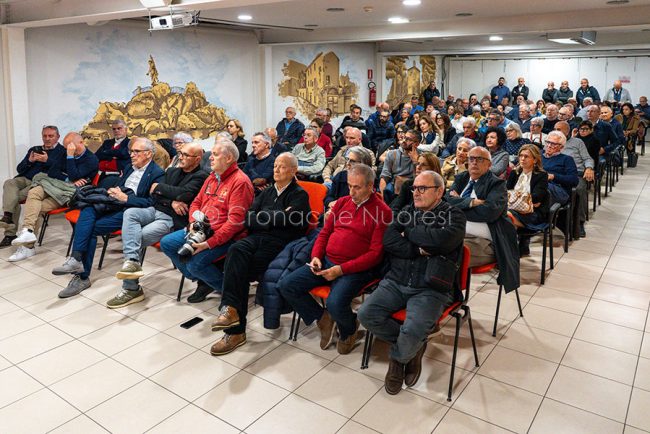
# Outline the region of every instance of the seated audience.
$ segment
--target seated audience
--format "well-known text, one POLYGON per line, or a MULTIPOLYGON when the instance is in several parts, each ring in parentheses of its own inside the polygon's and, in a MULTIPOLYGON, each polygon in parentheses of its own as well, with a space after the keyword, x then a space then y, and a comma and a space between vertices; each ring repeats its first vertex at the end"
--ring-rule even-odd
POLYGON ((568 100, 573 97, 573 91, 569 88, 569 84, 566 80, 561 82, 561 86, 558 90, 558 101, 562 103, 563 104, 567 104, 568 100))
MULTIPOLYGON (((332 142, 330 138, 322 132, 322 127, 324 123, 320 118, 316 117, 310 121, 310 127, 315 129, 318 133, 317 145, 322 148, 325 152, 326 159, 332 156, 332 142)), ((303 143, 305 138, 301 138, 299 143, 303 143)))
POLYGON ((400 392, 403 384, 409 387, 415 386, 420 376, 422 358, 427 346, 427 339, 445 308, 453 302, 455 286, 443 291, 428 279, 426 273, 427 265, 431 257, 441 255, 452 262, 443 264, 451 274, 455 269, 454 262, 461 263, 466 220, 463 212, 443 201, 444 181, 439 174, 431 171, 424 171, 417 176, 413 185, 413 202, 400 211, 393 223, 386 230, 383 241, 384 248, 390 260, 390 269, 377 288, 360 307, 358 316, 361 323, 378 338, 390 343, 389 364, 385 379, 385 391, 393 396, 400 392), (408 313, 403 325, 394 320, 391 315, 402 309, 406 309, 408 313))
POLYGON ((271 184, 273 179, 273 169, 275 158, 271 149, 271 139, 265 132, 259 132, 254 134, 251 140, 252 146, 252 152, 244 168, 244 172, 250 179, 256 191, 261 191, 271 184))
POLYGON ((548 104, 546 107, 546 115, 543 126, 542 131, 543 133, 547 134, 554 129, 555 125, 559 120, 558 117, 559 111, 558 107, 554 104, 548 104))
POLYGON ((361 116, 362 108, 355 104, 350 105, 350 114, 345 116, 342 122, 335 132, 335 137, 338 138, 343 135, 345 127, 354 127, 360 130, 366 131, 366 124, 361 116))
POLYGON ((600 97, 598 92, 596 88, 589 85, 588 79, 582 77, 580 86, 576 92, 576 99, 580 107, 583 107, 587 105, 584 100, 587 98, 591 98, 594 103, 600 103, 600 97))
POLYGON ((578 128, 578 137, 582 140, 585 145, 590 156, 594 162, 594 169, 598 171, 599 165, 599 157, 604 151, 600 141, 594 133, 593 125, 590 120, 582 121, 578 128))
POLYGON ((612 150, 614 150, 619 143, 619 139, 610 123, 603 120, 601 116, 601 108, 596 105, 591 105, 587 107, 587 118, 592 123, 594 130, 594 134, 598 139, 602 147, 601 155, 608 156, 612 150))
POLYGON ((212 265, 214 261, 225 255, 231 245, 245 235, 244 223, 246 212, 250 207, 254 197, 254 189, 249 179, 238 167, 238 150, 232 141, 223 140, 215 142, 210 159, 213 173, 208 176, 199 193, 192 202, 188 212, 190 224, 195 221, 194 212, 199 210, 204 215, 213 232, 212 236, 199 243, 192 243, 193 252, 188 261, 181 258, 178 252, 186 241, 187 229, 181 229, 164 236, 160 243, 162 251, 167 255, 178 270, 188 279, 202 282, 191 297, 193 302, 203 301, 211 291, 222 292, 222 272, 212 265))
MULTIPOLYGON (((211 152, 204 152, 204 155, 201 161, 201 169, 208 173, 212 172, 211 165, 211 156, 212 156, 211 152)), ((228 132, 222 131, 223 132, 218 132, 215 138, 215 143, 222 141, 232 141, 232 136, 228 132)))
POLYGON ((458 174, 447 196, 447 200, 450 204, 459 208, 464 212, 467 219, 465 243, 470 248, 471 254, 470 267, 497 262, 499 270, 497 283, 504 286, 506 293, 520 287, 519 256, 516 232, 514 227, 507 216, 507 198, 506 181, 497 177, 490 171, 491 159, 490 153, 486 148, 476 147, 469 151, 468 164, 468 171, 458 174))
POLYGON ((74 229, 74 237, 71 256, 67 258, 63 264, 53 269, 51 274, 58 275, 74 274, 73 277, 66 287, 58 294, 59 298, 68 298, 78 294, 91 286, 90 276, 97 242, 97 236, 107 235, 122 228, 124 210, 131 207, 146 208, 152 206, 153 200, 150 194, 153 185, 162 181, 165 172, 153 162, 154 144, 147 138, 135 138, 131 144, 131 165, 126 167, 116 187, 109 188, 106 192, 107 199, 111 201, 110 205, 105 203, 101 206, 90 205, 82 209, 74 229))
POLYGON ((167 169, 177 167, 179 160, 179 155, 178 153, 184 144, 193 142, 193 138, 188 134, 184 132, 179 132, 173 135, 172 144, 177 152, 171 161, 167 169))
MULTIPOLYGON (((415 169, 414 178, 424 171, 430 171, 441 174, 440 160, 435 154, 427 152, 420 154, 417 158, 417 162, 415 165, 415 169)), ((413 203, 413 192, 412 188, 414 180, 406 180, 403 185, 398 196, 393 199, 390 205, 394 215, 405 206, 413 203)))
POLYGON ((375 174, 368 166, 358 164, 351 167, 348 172, 350 196, 338 199, 316 240, 311 253, 312 258, 309 264, 298 268, 279 281, 279 291, 308 326, 315 320, 321 333, 320 348, 324 350, 332 343, 337 329, 339 334, 336 350, 341 354, 346 354, 353 350, 356 339, 359 323, 350 306, 353 299, 358 296, 361 288, 373 278, 372 270, 381 263, 383 252, 382 241, 385 229, 392 217, 390 209, 373 190, 375 174), (319 285, 331 285, 331 290, 325 310, 308 292, 319 285))
MULTIPOLYGON (((530 144, 525 144, 520 148, 518 156, 518 165, 510 173, 507 183, 509 210, 512 216, 512 221, 516 227, 533 231, 543 230, 547 226, 549 207, 549 196, 547 180, 547 175, 542 166, 541 154, 537 146, 530 144), (532 204, 532 209, 524 210, 520 208, 514 209, 510 206, 522 201, 522 197, 529 197, 528 203, 532 204)), ((530 255, 529 242, 531 237, 520 236, 518 242, 520 256, 530 255)))
POLYGON ((534 144, 541 148, 543 147, 546 139, 546 133, 543 133, 544 118, 540 117, 536 117, 530 120, 530 132, 523 133, 522 137, 529 140, 534 144))
POLYGON ((319 108, 316 112, 316 116, 324 122, 321 129, 321 133, 327 136, 330 140, 330 143, 333 139, 333 134, 334 132, 332 124, 330 122, 332 113, 331 109, 327 108, 319 108))
POLYGON ((373 151, 384 148, 384 142, 393 142, 395 134, 395 128, 391 122, 389 112, 386 110, 382 110, 376 120, 370 123, 368 127, 368 138, 370 142, 370 146, 373 151))
POLYGON ((169 168, 160 182, 152 184, 150 192, 153 204, 148 207, 134 207, 126 209, 123 214, 122 225, 122 239, 124 262, 123 267, 116 273, 116 278, 122 280, 122 289, 112 298, 106 302, 107 307, 113 309, 120 308, 144 300, 145 296, 138 279, 144 275, 141 260, 144 249, 158 242, 172 230, 183 230, 188 224, 190 205, 203 185, 208 173, 200 169, 200 162, 203 156, 203 149, 199 143, 191 142, 183 145, 178 152, 179 159, 176 167, 169 168))
POLYGON ((476 131, 476 120, 471 117, 466 119, 463 123, 463 132, 455 135, 447 146, 446 146, 441 155, 442 158, 446 158, 450 156, 455 155, 456 151, 457 143, 460 138, 464 137, 470 139, 480 146, 484 145, 484 136, 476 131))
POLYGON ((563 205, 569 201, 572 188, 577 186, 579 181, 575 162, 570 156, 562 154, 562 151, 566 142, 566 137, 559 131, 551 131, 548 135, 545 144, 544 152, 542 156, 543 169, 548 173, 549 188, 552 203, 559 203, 563 205))
POLYGON ((623 88, 621 80, 615 80, 612 88, 608 89, 606 93, 603 101, 607 101, 613 103, 621 104, 626 103, 631 103, 632 101, 630 93, 627 89, 623 88))
POLYGON ((120 176, 131 162, 130 157, 130 140, 127 136, 127 124, 122 120, 115 120, 112 124, 113 139, 107 139, 102 144, 95 152, 99 162, 99 169, 101 175, 98 186, 105 188, 109 188, 115 186, 118 182, 120 176))
POLYGON ((450 119, 448 115, 444 113, 436 113, 432 115, 432 119, 435 119, 435 122, 439 130, 443 132, 443 141, 445 145, 449 144, 455 135, 457 134, 455 129, 451 125, 450 119))
POLYGON ((456 147, 456 154, 450 156, 445 159, 442 168, 441 173, 446 182, 446 188, 450 188, 453 184, 456 176, 460 173, 467 171, 468 162, 467 161, 469 151, 476 146, 476 143, 471 139, 463 137, 458 140, 456 147))
POLYGON ((635 112, 639 117, 647 126, 650 124, 650 104, 648 104, 648 99, 646 96, 642 96, 639 99, 639 103, 635 107, 635 112))
POLYGON ((590 106, 594 104, 594 103, 591 97, 586 97, 585 99, 584 97, 582 108, 577 112, 576 117, 580 118, 582 120, 587 120, 588 116, 587 111, 590 106))
POLYGON ((298 142, 302 136, 305 126, 300 120, 296 118, 296 111, 294 107, 287 107, 285 110, 285 118, 280 121, 277 125, 276 128, 278 139, 278 144, 285 146, 290 151, 298 142))
MULTIPOLYGON (((558 90, 553 86, 555 86, 553 81, 549 81, 547 84, 547 88, 545 88, 542 94, 542 99, 548 104, 553 104, 557 102, 559 97, 559 94, 558 90)), ((547 105, 547 109, 548 111, 548 107, 547 105)))
MULTIPOLYGON (((169 167, 171 160, 170 156, 163 145, 159 140, 153 141, 154 147, 154 157, 153 162, 157 165, 162 169, 165 170, 169 167)), ((132 139, 136 137, 134 136, 132 139)))
POLYGON ((578 125, 575 118, 573 114, 573 107, 571 104, 567 104, 563 106, 558 110, 558 120, 561 121, 567 122, 571 131, 577 129, 578 125))
POLYGON ((410 114, 412 115, 418 112, 424 111, 424 107, 420 105, 419 96, 414 94, 411 97, 410 104, 412 108, 411 109, 410 114))
POLYGON ((63 168, 58 165, 52 167, 47 174, 40 173, 33 176, 31 188, 28 192, 24 208, 24 218, 20 234, 11 243, 19 248, 8 259, 9 263, 23 260, 35 255, 35 245, 40 227, 40 215, 67 205, 75 193, 76 188, 91 183, 98 170, 98 161, 96 156, 86 148, 82 137, 77 133, 68 133, 65 137, 63 143, 67 155, 63 168))
MULTIPOLYGON (((344 138, 346 143, 331 160, 327 163, 322 171, 322 175, 324 183, 327 187, 331 186, 332 177, 344 170, 346 166, 346 158, 350 148, 357 146, 361 146, 362 140, 362 135, 359 129, 352 127, 348 127, 345 131, 344 138)), ((373 168, 375 163, 374 154, 372 155, 373 161, 373 168)))
POLYGON ((322 148, 317 145, 319 134, 317 130, 311 127, 304 128, 303 139, 303 143, 299 143, 293 148, 292 152, 298 160, 299 167, 297 175, 299 179, 310 179, 310 177, 319 177, 324 169, 326 163, 325 152, 322 148))
POLYGON ((418 156, 417 145, 421 139, 420 132, 413 130, 409 130, 406 134, 403 142, 398 149, 389 151, 387 155, 380 175, 379 188, 379 193, 387 203, 391 202, 394 196, 399 194, 403 183, 407 180, 413 178, 414 168, 418 156))
MULTIPOLYGON (((634 108, 630 102, 624 102, 621 107, 621 113, 615 116, 615 120, 621 124, 626 144, 626 149, 629 154, 635 152, 635 146, 641 124, 641 120, 635 113, 634 108)), ((643 140, 642 135, 641 138, 643 140)))
POLYGON ((271 140, 271 150, 272 154, 276 157, 281 153, 289 151, 285 145, 278 143, 278 138, 276 129, 272 127, 264 128, 264 132, 268 135, 271 140))
POLYGON ((507 175, 506 171, 507 171, 509 164, 509 153, 502 147, 506 141, 506 134, 502 128, 489 126, 485 135, 485 144, 491 155, 491 162, 490 171, 504 180, 507 175))
POLYGON ((600 106, 600 119, 602 122, 610 124, 617 138, 618 138, 617 145, 625 146, 626 140, 623 128, 621 124, 614 118, 612 108, 606 105, 600 106))
POLYGON ((240 121, 236 119, 229 119, 226 125, 226 131, 232 136, 232 140, 235 145, 238 149, 239 153, 239 158, 237 163, 241 163, 246 162, 247 158, 247 150, 248 142, 244 139, 245 135, 243 128, 240 121))
POLYGON ((340 172, 332 178, 332 184, 324 201, 324 203, 326 210, 333 208, 339 198, 349 195, 348 178, 348 171, 351 166, 358 164, 364 164, 370 167, 372 166, 372 159, 370 151, 360 146, 355 146, 350 149, 346 158, 346 165, 344 170, 340 172))
MULTIPOLYGON (((509 154, 509 161, 516 165, 517 156, 521 147, 525 144, 531 143, 529 139, 524 139, 519 124, 513 122, 506 127, 505 131, 507 139, 504 143, 503 147, 505 151, 509 154)), ((494 162, 494 156, 493 159, 494 162)))
POLYGON ((520 126, 522 133, 530 132, 531 120, 532 120, 531 113, 531 106, 526 103, 521 103, 518 108, 518 117, 513 121, 520 126))
POLYGON ((298 168, 298 161, 294 155, 288 152, 279 155, 274 162, 274 185, 257 196, 245 216, 246 237, 234 243, 228 251, 224 267, 223 292, 219 314, 212 325, 212 331, 224 330, 224 336, 211 347, 211 354, 215 356, 228 354, 246 343, 246 330, 248 307, 249 281, 258 279, 267 268, 269 264, 283 249, 288 243, 304 235, 309 223, 310 208, 308 195, 298 184, 295 178, 298 168))
POLYGON ((0 221, 0 228, 4 229, 4 237, 0 243, 0 248, 8 247, 16 237, 16 232, 20 218, 21 202, 25 201, 31 187, 33 177, 39 173, 45 173, 49 176, 59 173, 65 164, 66 149, 58 143, 60 136, 57 126, 44 126, 42 130, 42 145, 30 147, 23 159, 17 166, 17 175, 13 178, 4 181, 3 188, 3 215, 0 221))
POLYGON ((437 124, 436 125, 430 117, 424 115, 419 118, 418 125, 418 129, 421 135, 420 143, 417 147, 419 152, 430 152, 437 155, 439 150, 444 146, 444 131, 441 131, 437 124))

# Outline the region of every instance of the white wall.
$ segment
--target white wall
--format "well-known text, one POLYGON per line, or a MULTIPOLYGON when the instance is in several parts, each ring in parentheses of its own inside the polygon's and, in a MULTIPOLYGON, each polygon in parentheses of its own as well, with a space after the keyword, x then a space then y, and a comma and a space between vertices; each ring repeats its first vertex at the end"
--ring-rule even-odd
POLYGON ((517 77, 524 76, 530 89, 529 98, 535 100, 540 99, 548 81, 554 81, 557 89, 563 80, 569 80, 569 86, 575 93, 579 87, 580 79, 584 77, 588 79, 591 85, 595 86, 603 99, 607 89, 612 87, 614 80, 628 77, 631 82, 622 84, 630 92, 635 105, 641 95, 650 95, 650 81, 647 76, 650 69, 650 56, 634 57, 552 58, 502 59, 471 60, 467 59, 449 59, 446 91, 457 97, 461 96, 465 97, 472 93, 479 95, 479 99, 490 91, 501 75, 505 77, 507 86, 511 88, 517 84, 517 77))
MULTIPOLYGON (((0 85, 0 179, 4 180, 10 177, 12 173, 13 159, 13 155, 10 149, 11 143, 9 133, 7 130, 7 122, 6 99, 4 85, 4 79, 0 85)), ((3 56, 5 48, 4 45, 4 34, 0 31, 0 77, 3 76, 4 63, 3 56)))
MULTIPOLYGON (((147 22, 112 22, 102 26, 75 25, 46 28, 35 28, 26 30, 27 71, 30 109, 29 122, 32 143, 39 143, 41 126, 52 123, 58 125, 63 132, 80 130, 94 115, 100 101, 129 102, 137 86, 150 86, 150 79, 147 75, 149 55, 153 55, 159 74, 159 81, 184 88, 187 82, 193 81, 211 104, 224 109, 228 116, 240 119, 248 135, 262 126, 259 107, 261 99, 260 80, 261 69, 257 41, 252 33, 217 30, 207 27, 153 32, 150 36, 147 22)), ((19 159, 24 153, 25 149, 17 150, 19 159)))

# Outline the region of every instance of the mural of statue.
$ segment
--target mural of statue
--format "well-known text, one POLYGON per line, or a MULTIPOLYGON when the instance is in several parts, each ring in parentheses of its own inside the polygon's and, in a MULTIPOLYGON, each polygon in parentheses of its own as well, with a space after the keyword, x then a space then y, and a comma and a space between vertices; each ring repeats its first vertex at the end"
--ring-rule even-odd
POLYGON ((390 81, 390 89, 387 96, 387 101, 393 108, 403 102, 407 102, 413 94, 420 95, 421 90, 428 86, 429 82, 436 80, 436 73, 437 69, 435 56, 429 55, 424 55, 420 56, 390 56, 386 58, 385 78, 390 81), (416 66, 419 63, 421 67, 416 66))
POLYGON ((146 75, 150 76, 151 80, 151 85, 152 87, 157 85, 158 83, 158 72, 153 58, 151 54, 148 61, 149 67, 149 69, 146 75))

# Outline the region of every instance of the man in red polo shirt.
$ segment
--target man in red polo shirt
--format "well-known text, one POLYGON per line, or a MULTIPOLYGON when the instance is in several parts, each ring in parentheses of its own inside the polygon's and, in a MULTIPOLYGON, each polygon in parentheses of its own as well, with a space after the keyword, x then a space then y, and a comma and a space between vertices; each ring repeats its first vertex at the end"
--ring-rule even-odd
POLYGON ((295 270, 279 282, 279 291, 308 325, 316 321, 321 333, 320 347, 324 350, 333 342, 336 325, 340 336, 336 348, 340 354, 347 354, 353 349, 359 324, 355 314, 351 308, 351 302, 359 293, 362 287, 372 279, 372 270, 381 262, 383 255, 383 234, 392 219, 391 211, 378 194, 372 192, 376 174, 369 166, 359 164, 351 167, 348 171, 349 196, 338 199, 315 242, 312 252, 310 263, 295 270), (331 285, 331 291, 327 301, 327 309, 322 308, 308 292, 319 285, 331 285))

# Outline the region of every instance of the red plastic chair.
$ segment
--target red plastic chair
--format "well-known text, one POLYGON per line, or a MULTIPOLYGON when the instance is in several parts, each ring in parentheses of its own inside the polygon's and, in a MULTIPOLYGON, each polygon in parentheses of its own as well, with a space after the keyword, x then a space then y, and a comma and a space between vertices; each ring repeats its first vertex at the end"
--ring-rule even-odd
MULTIPOLYGON (((67 251, 66 256, 69 256, 71 250, 75 232, 75 227, 80 215, 80 210, 77 209, 66 212, 65 217, 72 226, 72 232, 69 243, 67 251)), ((102 235, 103 245, 98 266, 98 269, 101 270, 103 263, 108 244, 110 238, 113 238, 121 235, 121 230, 117 230, 107 235, 102 235)))
POLYGON ((297 181, 300 186, 308 193, 311 211, 309 229, 312 230, 317 227, 320 216, 324 213, 324 201, 327 194, 327 188, 322 184, 306 181, 297 181))
MULTIPOLYGON (((439 326, 442 321, 451 316, 456 318, 456 325, 448 394, 447 400, 451 401, 457 354, 461 322, 466 319, 469 327, 470 334, 475 361, 475 366, 479 368, 479 361, 471 318, 470 308, 468 304, 470 288, 469 266, 470 258, 470 251, 468 247, 464 245, 462 262, 457 276, 459 280, 459 289, 465 293, 462 301, 456 301, 446 308, 438 319, 435 325, 439 326)), ((372 348, 373 334, 367 331, 362 358, 361 369, 367 369, 372 348)), ((404 322, 406 318, 406 308, 392 314, 392 318, 400 323, 404 322)))
MULTIPOLYGON (((319 298, 324 309, 326 306, 326 301, 330 294, 331 290, 331 285, 323 285, 313 288, 310 292, 310 294, 319 298)), ((300 321, 300 317, 294 310, 293 314, 289 339, 295 341, 296 341, 299 330, 300 321)), ((362 295, 369 291, 372 288, 376 287, 380 281, 379 279, 373 279, 361 288, 358 295, 362 295)))
POLYGON ((39 232, 38 241, 38 245, 41 246, 42 244, 46 229, 49 223, 49 219, 51 216, 61 214, 66 212, 70 209, 67 207, 62 207, 50 211, 43 214, 42 217, 43 220, 41 228, 39 232))

